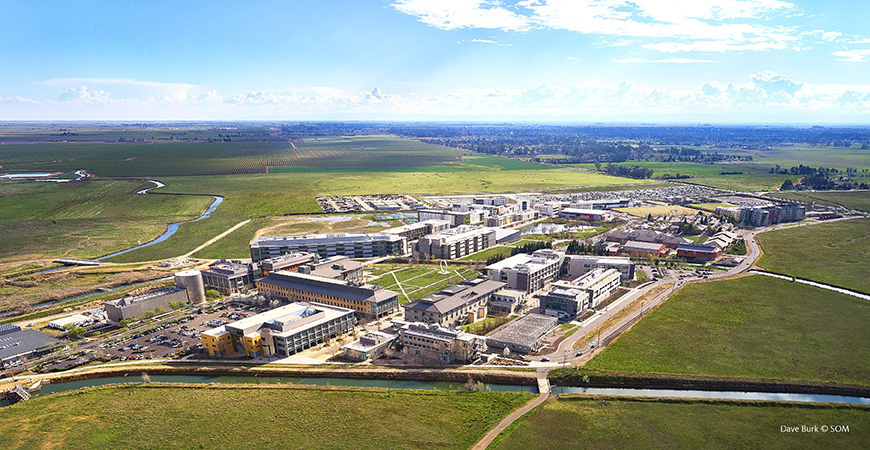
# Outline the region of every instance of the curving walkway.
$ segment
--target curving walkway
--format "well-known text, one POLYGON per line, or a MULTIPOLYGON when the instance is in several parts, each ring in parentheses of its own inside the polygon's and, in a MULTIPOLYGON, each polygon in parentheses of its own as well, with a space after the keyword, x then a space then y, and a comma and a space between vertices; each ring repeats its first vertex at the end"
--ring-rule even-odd
POLYGON ((550 386, 547 377, 547 372, 539 372, 538 378, 538 383, 540 395, 520 408, 508 415, 493 428, 479 441, 470 450, 485 450, 497 436, 515 421, 539 405, 545 402, 550 397, 550 386))

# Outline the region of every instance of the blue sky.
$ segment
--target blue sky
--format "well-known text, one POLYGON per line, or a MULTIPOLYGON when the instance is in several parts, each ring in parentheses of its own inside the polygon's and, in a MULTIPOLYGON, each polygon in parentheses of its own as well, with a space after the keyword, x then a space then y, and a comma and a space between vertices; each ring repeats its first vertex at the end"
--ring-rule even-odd
POLYGON ((210 1, 111 1, 41 2, 0 0, 5 20, 0 30, 0 120, 238 120, 440 120, 573 122, 870 123, 870 1, 701 0, 496 0, 210 1))

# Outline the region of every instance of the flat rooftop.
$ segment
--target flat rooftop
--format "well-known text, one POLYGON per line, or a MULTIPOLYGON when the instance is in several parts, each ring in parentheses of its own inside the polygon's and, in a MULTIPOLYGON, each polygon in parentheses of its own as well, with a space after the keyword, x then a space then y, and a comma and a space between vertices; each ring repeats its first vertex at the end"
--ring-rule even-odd
POLYGON ((500 330, 487 337, 487 341, 493 341, 518 345, 534 349, 538 346, 539 338, 554 328, 557 320, 555 317, 538 314, 529 314, 509 324, 500 330))
POLYGON ((2 360, 43 348, 48 345, 58 344, 58 340, 36 330, 30 329, 11 329, 7 327, 4 331, 0 332, 0 360, 2 360))

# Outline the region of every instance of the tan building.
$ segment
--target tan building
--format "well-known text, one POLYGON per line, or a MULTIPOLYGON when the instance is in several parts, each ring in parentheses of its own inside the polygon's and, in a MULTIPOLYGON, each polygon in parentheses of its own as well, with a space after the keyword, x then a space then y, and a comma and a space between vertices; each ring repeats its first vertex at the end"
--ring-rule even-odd
POLYGON ((204 332, 200 335, 203 347, 213 356, 223 356, 242 355, 254 358, 273 355, 288 356, 323 343, 333 338, 352 331, 354 322, 353 310, 320 304, 299 302, 281 307, 216 328, 204 332))
POLYGON ((357 312, 357 317, 364 319, 374 319, 386 316, 398 310, 399 306, 398 293, 376 286, 362 285, 355 283, 292 272, 277 271, 256 282, 258 292, 269 297, 282 298, 296 301, 317 302, 338 307, 352 309, 357 312))
POLYGON ((453 327, 475 322, 484 319, 487 314, 488 303, 493 294, 504 287, 505 283, 478 277, 448 287, 403 306, 405 321, 412 322, 421 322, 453 327))
POLYGON ((417 356, 423 359, 437 360, 443 363, 468 363, 474 361, 485 348, 485 340, 482 336, 478 336, 455 329, 447 328, 432 324, 393 322, 399 326, 400 340, 405 355, 417 356))

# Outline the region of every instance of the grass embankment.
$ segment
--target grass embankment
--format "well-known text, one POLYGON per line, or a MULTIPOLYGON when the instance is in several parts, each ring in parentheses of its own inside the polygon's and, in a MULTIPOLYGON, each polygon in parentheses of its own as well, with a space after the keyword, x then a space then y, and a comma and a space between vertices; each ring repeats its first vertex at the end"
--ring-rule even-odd
POLYGON ((507 429, 494 449, 561 449, 664 448, 779 448, 783 449, 806 448, 865 448, 868 436, 865 426, 870 408, 865 406, 794 404, 763 402, 739 402, 700 400, 665 400, 629 398, 575 397, 560 396, 543 404, 512 430, 507 429), (849 432, 785 433, 781 431, 781 426, 798 427, 802 425, 849 425, 849 432))
POLYGON ((0 261, 63 257, 90 258, 100 256, 149 241, 164 232, 168 223, 189 220, 200 216, 212 202, 213 198, 202 196, 151 195, 134 194, 138 190, 154 185, 141 181, 113 180, 93 180, 84 182, 55 183, 37 182, 0 182, 0 261))
POLYGON ((799 201, 809 203, 813 202, 825 205, 834 206, 841 205, 851 209, 866 211, 870 211, 870 192, 866 191, 850 191, 840 192, 836 191, 826 192, 815 192, 800 191, 796 192, 778 192, 769 194, 769 196, 799 201))
POLYGON ((97 449, 136 448, 186 449, 191 448, 219 449, 234 448, 324 448, 373 449, 468 448, 503 417, 532 398, 534 394, 490 392, 393 391, 337 388, 241 386, 223 387, 189 385, 170 387, 154 385, 90 389, 80 396, 77 392, 40 397, 0 410, 0 446, 6 449, 60 447, 97 449))
POLYGON ((635 373, 654 373, 841 383, 870 386, 870 349, 865 344, 870 338, 870 303, 838 293, 788 281, 756 275, 732 280, 689 284, 600 353, 584 367, 590 370, 635 373))
POLYGON ((774 231, 760 234, 758 240, 765 253, 757 265, 771 271, 870 293, 870 219, 854 219, 774 231))

